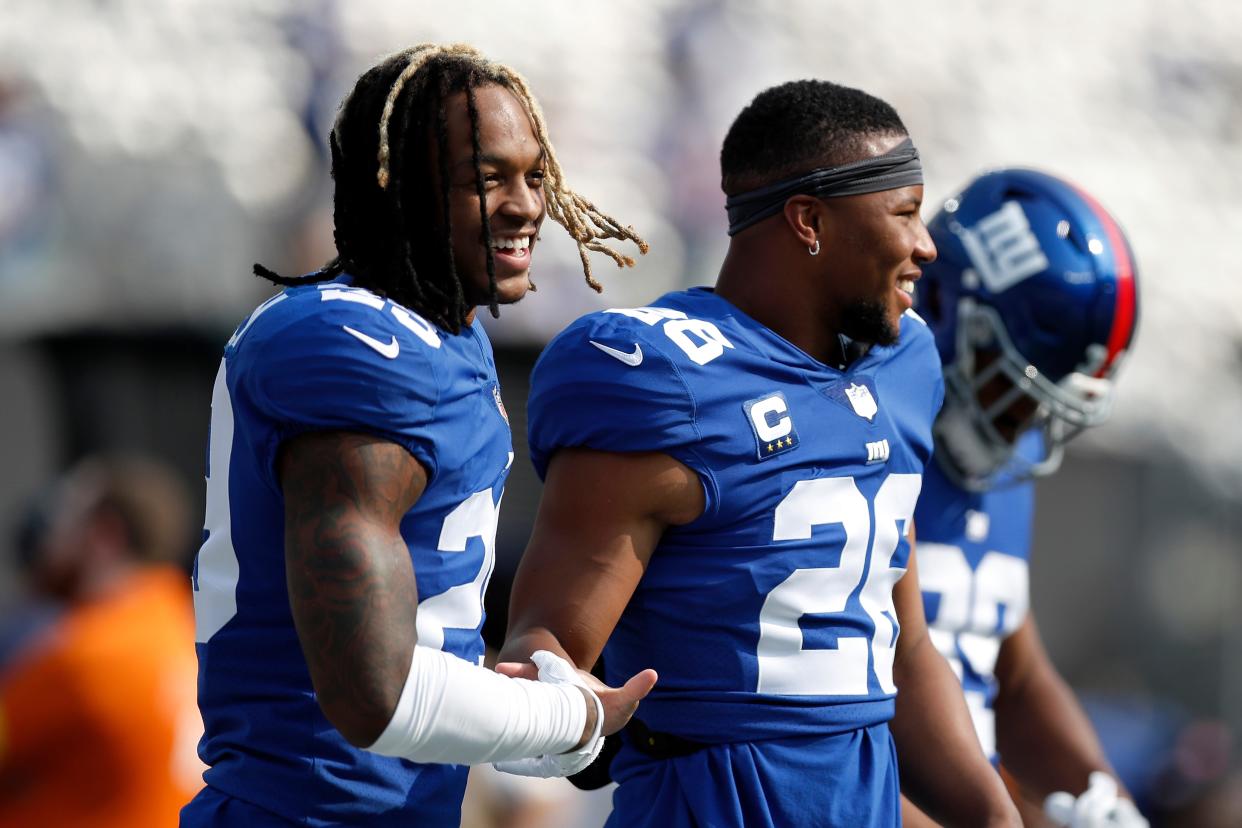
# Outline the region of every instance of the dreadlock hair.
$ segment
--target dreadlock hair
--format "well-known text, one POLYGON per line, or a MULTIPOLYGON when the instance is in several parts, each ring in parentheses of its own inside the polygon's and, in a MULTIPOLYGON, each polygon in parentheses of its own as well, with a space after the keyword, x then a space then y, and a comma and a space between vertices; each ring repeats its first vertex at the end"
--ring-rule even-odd
POLYGON ((868 136, 907 134, 905 126, 891 105, 860 90, 820 80, 803 80, 784 83, 761 92, 738 115, 726 135, 721 152, 722 188, 728 196, 754 189, 819 167, 839 165, 862 158, 864 141, 868 136))
POLYGON ((649 246, 630 226, 624 226, 568 187, 548 135, 543 115, 524 78, 508 67, 488 60, 468 44, 441 45, 424 43, 390 56, 363 74, 342 103, 330 139, 334 193, 334 237, 338 255, 317 272, 288 279, 256 263, 255 274, 281 285, 300 285, 333 279, 348 271, 358 284, 413 309, 442 328, 458 333, 471 312, 452 252, 446 104, 451 96, 464 90, 472 132, 476 191, 479 197, 493 317, 499 315, 493 250, 480 157, 479 113, 474 89, 493 84, 506 88, 522 103, 533 125, 545 165, 543 184, 547 215, 565 228, 577 243, 586 283, 598 292, 603 288, 592 276, 587 250, 606 254, 620 266, 632 266, 635 261, 602 242, 606 239, 630 240, 645 254, 649 246), (436 141, 438 176, 430 170, 431 141, 436 141), (432 186, 437 176, 441 192, 433 195, 432 186))

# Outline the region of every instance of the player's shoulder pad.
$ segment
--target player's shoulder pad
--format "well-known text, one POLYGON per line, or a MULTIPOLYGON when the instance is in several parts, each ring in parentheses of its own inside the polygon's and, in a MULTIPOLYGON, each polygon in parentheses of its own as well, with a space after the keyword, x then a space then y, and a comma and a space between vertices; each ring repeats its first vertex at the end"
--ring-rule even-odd
POLYGON ((934 360, 936 364, 940 364, 938 351, 936 347, 934 335, 925 321, 916 313, 912 310, 907 310, 901 317, 899 327, 900 334, 897 346, 898 351, 908 356, 915 355, 918 359, 929 360, 934 360))
POLYGON ((931 393, 933 414, 939 411, 944 398, 943 368, 934 335, 928 325, 917 313, 910 309, 903 314, 900 321, 898 351, 902 358, 910 360, 918 367, 914 376, 928 379, 931 393))
POLYGON ((337 350, 346 340, 338 335, 347 328, 353 328, 354 334, 345 333, 356 341, 366 343, 370 339, 381 344, 371 349, 379 358, 391 359, 439 349, 443 343, 442 332, 417 314, 365 289, 337 283, 325 283, 289 289, 272 297, 257 308, 238 328, 226 346, 232 350, 249 347, 248 341, 260 341, 263 348, 282 348, 286 342, 305 346, 316 343, 329 350, 337 350), (390 344, 395 337, 397 346, 390 344))
POLYGON ((440 396, 436 355, 443 347, 443 333, 415 313, 363 289, 335 283, 292 288, 265 301, 238 329, 225 349, 230 372, 239 371, 238 382, 243 383, 254 403, 274 418, 310 427, 349 428, 401 433, 428 422, 440 396))
POLYGON ((659 307, 602 311, 580 318, 555 337, 543 352, 532 373, 528 412, 529 443, 537 471, 543 475, 547 459, 559 448, 576 446, 616 452, 651 451, 674 451, 698 440, 695 401, 676 359, 683 356, 671 342, 659 323, 686 315, 659 307))

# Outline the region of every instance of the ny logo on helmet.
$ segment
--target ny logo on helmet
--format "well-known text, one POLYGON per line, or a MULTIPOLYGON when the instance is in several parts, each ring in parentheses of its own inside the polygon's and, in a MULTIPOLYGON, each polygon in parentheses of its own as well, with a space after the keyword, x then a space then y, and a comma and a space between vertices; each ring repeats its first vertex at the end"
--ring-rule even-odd
POLYGON ((982 219, 972 228, 963 228, 960 232, 962 242, 986 288, 993 293, 999 293, 1047 268, 1049 263, 1020 204, 1015 201, 1007 201, 1000 209, 982 219))

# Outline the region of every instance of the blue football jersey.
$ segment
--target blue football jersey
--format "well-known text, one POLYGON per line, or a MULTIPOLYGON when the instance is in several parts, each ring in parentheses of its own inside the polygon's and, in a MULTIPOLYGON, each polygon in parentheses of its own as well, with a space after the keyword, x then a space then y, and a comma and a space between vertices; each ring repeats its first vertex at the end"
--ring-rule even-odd
MULTIPOLYGON (((417 577, 419 642, 475 663, 482 662, 482 597, 493 568, 497 510, 512 457, 510 432, 501 401, 490 344, 478 321, 457 336, 436 328, 408 309, 354 286, 344 277, 335 282, 288 289, 257 308, 228 342, 214 388, 209 454, 205 539, 195 562, 194 583, 200 702, 206 732, 199 748, 210 789, 302 825, 457 825, 467 769, 461 766, 419 765, 353 748, 326 719, 318 706, 294 626, 286 588, 284 553, 284 505, 277 475, 277 452, 285 439, 314 429, 370 433, 406 448, 429 472, 426 490, 400 524, 417 577)), ((183 825, 213 824, 197 799, 183 813, 183 825)))
MULTIPOLYGON (((986 493, 973 493, 957 487, 934 462, 929 466, 915 515, 920 581, 931 638, 959 677, 981 743, 987 755, 996 761, 993 703, 997 690, 994 671, 1002 641, 1018 629, 1025 618, 1029 607, 1028 568, 1035 490, 1031 481, 999 485, 986 493)), ((1041 456, 1040 435, 1033 431, 1019 441, 1017 452, 1031 459, 1041 456)))
POLYGON ((694 523, 667 529, 605 649, 606 672, 613 685, 643 668, 655 667, 661 679, 639 712, 648 727, 709 744, 842 732, 885 722, 894 712, 893 658, 898 629, 890 593, 910 554, 905 536, 932 447, 931 426, 943 397, 940 365, 929 330, 913 314, 903 317, 898 345, 873 348, 842 372, 819 362, 704 287, 666 295, 649 307, 603 311, 579 319, 552 341, 534 368, 528 414, 532 458, 541 476, 558 448, 580 446, 610 452, 659 451, 694 469, 702 483, 707 507, 694 523))

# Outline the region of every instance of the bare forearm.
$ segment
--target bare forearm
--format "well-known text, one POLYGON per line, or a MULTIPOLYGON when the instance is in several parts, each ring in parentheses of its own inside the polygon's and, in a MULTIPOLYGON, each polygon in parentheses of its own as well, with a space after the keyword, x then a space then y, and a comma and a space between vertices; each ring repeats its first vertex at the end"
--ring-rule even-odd
MULTIPOLYGON (((566 652, 556 637, 546 627, 534 627, 508 635, 496 661, 501 662, 520 662, 527 661, 532 653, 538 650, 547 650, 565 658, 573 663, 574 659, 566 652)), ((591 665, 579 665, 578 666, 588 670, 591 665)))
POLYGON ((1059 790, 1078 794, 1086 789, 1089 774, 1094 770, 1112 771, 1090 721, 1065 682, 1052 670, 1041 670, 1018 688, 1005 688, 1004 683, 995 704, 998 749, 1008 770, 1015 776, 1025 793, 1040 801, 1048 794, 1059 790))
POLYGON ((1088 718, 1047 655, 1032 612, 1016 632, 1003 642, 996 665, 996 674, 1000 689, 994 705, 996 715, 997 745, 1005 766, 1026 795, 1038 801, 1054 791, 1066 791, 1077 794, 1087 789, 1089 773, 1096 770, 1112 772, 1088 718))
POLYGON ((899 690, 892 728, 900 764, 903 793, 935 819, 946 824, 1012 826, 1020 825, 1020 820, 998 775, 984 756, 976 736, 956 677, 927 638, 907 649, 895 665, 895 676, 899 690))

